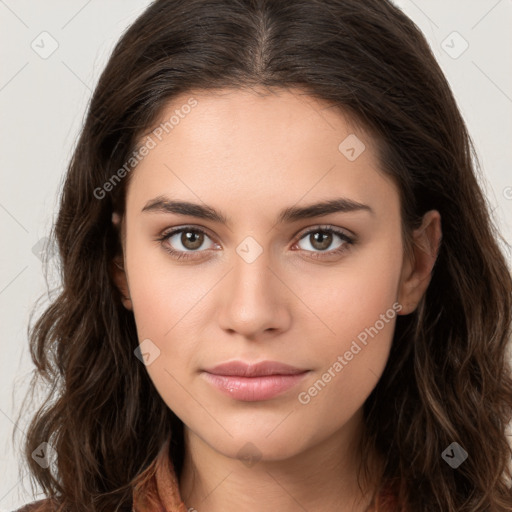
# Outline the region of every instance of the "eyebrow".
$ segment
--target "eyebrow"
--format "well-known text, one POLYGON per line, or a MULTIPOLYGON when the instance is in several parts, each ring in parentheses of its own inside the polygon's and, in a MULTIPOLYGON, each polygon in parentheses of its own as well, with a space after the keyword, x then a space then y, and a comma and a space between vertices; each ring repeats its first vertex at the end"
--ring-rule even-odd
MULTIPOLYGON (((280 212, 277 219, 277 223, 290 223, 305 219, 336 213, 343 212, 366 211, 374 215, 374 210, 368 205, 346 198, 336 198, 301 207, 292 206, 284 209, 280 212)), ((207 205, 202 205, 184 201, 173 200, 164 196, 160 196, 148 201, 141 212, 166 213, 171 213, 195 217, 212 221, 227 225, 229 221, 228 217, 224 214, 207 205)))

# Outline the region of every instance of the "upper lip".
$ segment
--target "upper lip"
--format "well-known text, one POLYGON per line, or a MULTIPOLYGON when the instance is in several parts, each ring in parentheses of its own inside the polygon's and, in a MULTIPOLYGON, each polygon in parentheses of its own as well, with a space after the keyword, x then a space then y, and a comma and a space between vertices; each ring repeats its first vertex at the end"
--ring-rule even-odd
POLYGON ((252 364, 241 361, 231 361, 214 366, 214 367, 203 370, 212 374, 227 376, 232 376, 253 377, 275 375, 292 375, 306 372, 309 370, 299 368, 275 361, 263 361, 258 363, 252 364))

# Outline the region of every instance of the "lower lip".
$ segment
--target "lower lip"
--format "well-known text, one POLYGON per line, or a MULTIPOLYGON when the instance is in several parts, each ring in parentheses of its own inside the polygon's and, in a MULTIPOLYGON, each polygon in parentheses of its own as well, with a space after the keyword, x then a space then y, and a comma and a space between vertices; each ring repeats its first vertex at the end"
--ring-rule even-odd
POLYGON ((203 372, 204 378, 223 393, 237 400, 246 401, 256 401, 267 400, 283 393, 298 384, 305 376, 308 372, 290 375, 274 375, 255 377, 228 376, 211 374, 207 372, 203 372))

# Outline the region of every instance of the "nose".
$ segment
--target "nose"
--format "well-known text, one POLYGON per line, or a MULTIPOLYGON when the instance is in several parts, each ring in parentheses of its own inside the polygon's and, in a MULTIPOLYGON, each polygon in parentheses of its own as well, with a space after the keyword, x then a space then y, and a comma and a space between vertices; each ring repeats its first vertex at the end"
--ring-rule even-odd
POLYGON ((221 328, 233 334, 238 334, 242 337, 253 340, 275 336, 289 328, 291 321, 291 313, 290 308, 293 295, 284 283, 283 277, 279 275, 279 269, 271 260, 269 252, 265 250, 252 261, 234 253, 232 269, 221 282, 217 291, 219 298, 218 322, 221 328))

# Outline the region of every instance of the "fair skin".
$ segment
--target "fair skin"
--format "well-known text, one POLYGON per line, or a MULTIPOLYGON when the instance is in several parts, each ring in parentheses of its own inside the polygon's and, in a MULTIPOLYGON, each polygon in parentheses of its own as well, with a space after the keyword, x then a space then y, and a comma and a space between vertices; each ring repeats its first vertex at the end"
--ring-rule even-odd
MULTIPOLYGON (((406 257, 401 232, 400 206, 398 188, 380 169, 371 138, 333 108, 295 90, 262 95, 247 90, 188 93, 174 99, 160 118, 164 122, 192 96, 199 102, 145 157, 133 172, 126 196, 126 215, 122 220, 124 258, 114 276, 124 297, 124 306, 133 311, 140 342, 149 338, 161 353, 146 369, 161 397, 185 424, 186 457, 179 490, 186 505, 200 512, 279 510, 285 512, 365 511, 371 499, 371 484, 362 492, 357 486, 356 471, 361 460, 355 448, 363 430, 362 406, 377 383, 387 362, 397 314, 413 313, 429 283, 441 235, 440 215, 435 211, 428 212, 414 235, 414 257, 406 257), (244 401, 225 395, 203 378, 203 369, 232 359, 250 362, 273 360, 310 370, 296 386, 268 400, 244 401), (300 207, 342 197, 369 207, 279 223, 278 215, 286 207, 300 207), (227 217, 228 223, 163 211, 141 211, 157 196, 209 206, 227 217), (353 340, 388 312, 388 318, 357 354, 333 374, 333 363, 350 349, 353 340), (353 162, 337 146, 352 133, 367 147, 353 162), (262 251, 250 264, 236 249, 249 236, 262 251), (331 380, 315 395, 313 390, 307 403, 298 400, 331 368, 331 380), (204 232, 180 233, 160 242, 157 237, 178 227, 191 227, 204 232), (351 244, 335 233, 322 243, 322 228, 331 227, 356 240, 351 244), (187 260, 173 258, 165 247, 193 256, 187 260), (242 447, 255 457, 251 464, 239 459, 242 447)), ((375 455, 375 475, 381 462, 375 455)))

